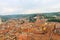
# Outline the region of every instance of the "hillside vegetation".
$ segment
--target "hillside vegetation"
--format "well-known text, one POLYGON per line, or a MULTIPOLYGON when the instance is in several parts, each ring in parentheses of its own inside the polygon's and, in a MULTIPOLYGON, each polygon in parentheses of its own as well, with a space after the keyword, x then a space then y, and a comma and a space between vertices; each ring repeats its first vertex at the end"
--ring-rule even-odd
POLYGON ((9 20, 7 19, 12 19, 16 18, 17 19, 22 18, 26 18, 31 20, 33 20, 29 18, 32 18, 38 15, 43 16, 45 16, 43 17, 49 20, 47 21, 56 21, 60 22, 60 19, 55 19, 55 16, 59 16, 60 18, 60 12, 55 12, 53 13, 42 13, 38 14, 40 13, 30 14, 23 14, 11 15, 6 15, 4 16, 0 15, 0 16, 3 20, 4 21, 9 20))

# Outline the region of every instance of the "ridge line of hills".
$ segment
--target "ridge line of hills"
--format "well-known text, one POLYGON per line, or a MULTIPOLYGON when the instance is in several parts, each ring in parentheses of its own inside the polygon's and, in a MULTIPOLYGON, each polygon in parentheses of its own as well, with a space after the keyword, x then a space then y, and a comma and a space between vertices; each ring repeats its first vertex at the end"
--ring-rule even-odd
POLYGON ((35 17, 36 15, 40 15, 49 17, 58 16, 60 17, 60 12, 55 12, 51 13, 38 13, 32 14, 28 14, 24 15, 26 14, 22 14, 10 15, 2 15, 4 16, 0 15, 0 18, 4 19, 8 20, 6 19, 18 18, 24 18, 28 17, 26 18, 31 17, 35 17))

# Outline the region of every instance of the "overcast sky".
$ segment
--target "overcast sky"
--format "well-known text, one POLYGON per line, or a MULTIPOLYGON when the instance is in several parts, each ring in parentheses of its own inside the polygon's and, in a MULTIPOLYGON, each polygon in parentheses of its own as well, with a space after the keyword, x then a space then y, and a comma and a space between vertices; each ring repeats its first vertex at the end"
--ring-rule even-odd
POLYGON ((0 15, 4 15, 17 14, 27 14, 34 13, 38 13, 51 12, 55 12, 60 11, 60 0, 0 0, 0 15))

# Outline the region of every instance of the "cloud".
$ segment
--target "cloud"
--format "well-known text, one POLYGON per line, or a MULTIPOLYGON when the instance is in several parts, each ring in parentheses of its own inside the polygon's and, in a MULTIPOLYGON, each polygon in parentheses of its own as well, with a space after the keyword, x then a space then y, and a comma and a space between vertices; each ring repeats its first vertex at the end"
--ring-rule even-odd
POLYGON ((9 8, 4 7, 6 8, 3 7, 0 11, 1 14, 0 15, 8 15, 15 14, 22 13, 20 12, 24 9, 20 8, 15 8, 7 7, 9 8))
POLYGON ((15 13, 20 10, 22 9, 22 5, 19 4, 19 0, 0 0, 0 15, 7 15, 15 13))
POLYGON ((26 14, 37 13, 44 13, 55 12, 60 12, 60 3, 58 3, 53 5, 47 6, 39 7, 31 9, 25 10, 24 13, 26 14))
POLYGON ((15 12, 17 10, 13 8, 3 8, 1 11, 1 13, 6 13, 15 12))
POLYGON ((60 0, 0 0, 0 15, 4 15, 15 14, 24 14, 25 12, 25 14, 38 13, 51 12, 53 12, 60 11, 60 0))
POLYGON ((35 8, 37 9, 30 9, 23 11, 23 14, 28 14, 37 13, 41 13, 42 12, 41 9, 35 8))

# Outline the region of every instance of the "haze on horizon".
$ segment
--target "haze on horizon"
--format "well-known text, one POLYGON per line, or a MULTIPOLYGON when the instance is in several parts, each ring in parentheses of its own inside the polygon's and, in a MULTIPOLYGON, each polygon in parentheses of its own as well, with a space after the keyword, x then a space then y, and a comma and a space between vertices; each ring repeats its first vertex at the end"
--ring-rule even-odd
POLYGON ((42 13, 55 12, 60 12, 60 0, 0 0, 0 15, 5 15, 18 14, 25 14, 38 13, 42 13))

